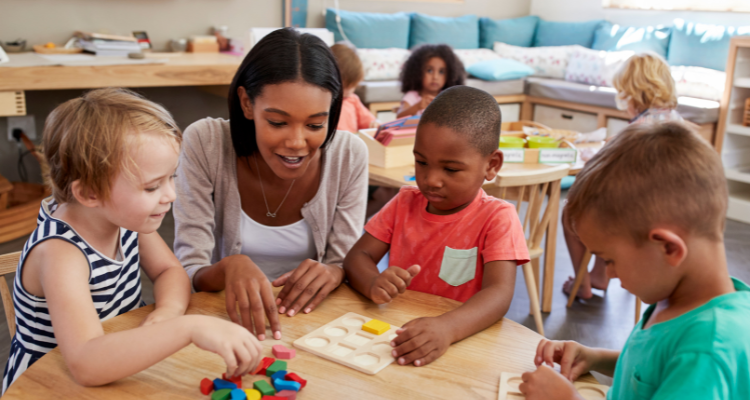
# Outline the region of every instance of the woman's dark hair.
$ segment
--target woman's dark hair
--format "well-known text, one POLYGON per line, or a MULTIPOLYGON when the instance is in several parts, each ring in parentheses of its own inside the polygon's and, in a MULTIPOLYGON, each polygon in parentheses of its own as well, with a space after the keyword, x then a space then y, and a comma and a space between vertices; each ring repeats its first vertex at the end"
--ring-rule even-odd
POLYGON ((446 63, 446 78, 445 85, 441 90, 458 85, 464 85, 466 74, 463 64, 453 51, 450 46, 443 44, 424 44, 413 49, 411 54, 404 65, 400 77, 402 94, 411 90, 421 92, 424 72, 424 66, 431 58, 436 57, 440 58, 446 63))
POLYGON ((256 132, 254 121, 245 118, 237 91, 239 87, 243 87, 252 102, 260 95, 265 86, 295 81, 299 79, 331 92, 332 100, 329 111, 327 135, 322 147, 326 146, 334 136, 340 116, 343 94, 339 71, 334 57, 328 46, 318 37, 308 34, 302 34, 290 28, 284 28, 272 32, 259 41, 250 51, 243 61, 230 86, 228 97, 231 136, 234 149, 238 157, 250 156, 257 151, 256 132))

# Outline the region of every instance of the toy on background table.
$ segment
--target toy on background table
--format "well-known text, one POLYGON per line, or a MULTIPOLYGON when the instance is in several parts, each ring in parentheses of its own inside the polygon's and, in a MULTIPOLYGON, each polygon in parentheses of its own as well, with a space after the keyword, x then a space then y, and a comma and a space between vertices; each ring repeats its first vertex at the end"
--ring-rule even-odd
MULTIPOLYGON (((518 387, 522 383, 521 374, 503 372, 501 375, 498 396, 498 400, 516 400, 525 399, 525 397, 520 391, 518 387)), ((574 382, 573 384, 580 396, 587 400, 604 400, 609 389, 608 386, 582 382, 574 382)))
POLYGON ((237 387, 241 389, 242 387, 242 378, 243 377, 239 376, 230 377, 228 378, 225 373, 222 374, 222 379, 229 382, 233 383, 238 386, 237 387))
POLYGON ((348 313, 294 341, 294 346, 326 359, 333 361, 370 375, 376 374, 395 360, 392 355, 392 347, 390 343, 396 336, 397 326, 391 326, 388 331, 380 335, 376 335, 362 330, 363 325, 372 319, 355 313, 348 313))
POLYGON ((285 391, 287 390, 298 391, 302 388, 301 387, 300 383, 292 381, 278 379, 273 381, 275 389, 278 391, 285 391))
POLYGON ((410 138, 416 136, 416 130, 421 116, 410 116, 392 121, 381 125, 377 130, 373 138, 385 146, 388 146, 392 140, 399 138, 410 138))
POLYGON ((214 389, 218 391, 218 390, 225 389, 237 389, 237 385, 234 383, 220 379, 219 380, 218 378, 213 380, 214 389))
POLYGON ((211 400, 229 400, 230 398, 231 393, 232 389, 219 389, 221 390, 216 390, 211 396, 211 400))
POLYGON ((258 391, 264 396, 270 396, 276 393, 275 389, 267 382, 260 380, 262 381, 255 381, 253 384, 254 389, 258 391))

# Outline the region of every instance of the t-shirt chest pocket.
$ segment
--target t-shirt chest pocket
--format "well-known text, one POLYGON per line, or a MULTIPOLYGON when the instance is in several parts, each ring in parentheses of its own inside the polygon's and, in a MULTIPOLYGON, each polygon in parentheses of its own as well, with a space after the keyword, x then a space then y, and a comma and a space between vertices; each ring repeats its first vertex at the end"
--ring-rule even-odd
POLYGON ((446 246, 444 252, 439 274, 440 279, 453 286, 459 286, 474 279, 476 274, 477 252, 477 247, 470 249, 463 250, 450 248, 446 246))

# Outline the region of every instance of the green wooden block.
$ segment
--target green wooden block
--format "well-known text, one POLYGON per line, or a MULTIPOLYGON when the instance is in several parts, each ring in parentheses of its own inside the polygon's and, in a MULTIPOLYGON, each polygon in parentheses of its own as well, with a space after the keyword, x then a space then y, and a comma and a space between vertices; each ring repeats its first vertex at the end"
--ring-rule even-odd
POLYGON ((254 389, 258 390, 263 396, 271 396, 275 394, 275 389, 268 383, 264 381, 260 380, 259 381, 255 381, 253 384, 254 389))
POLYGON ((221 389, 216 391, 211 395, 212 400, 227 400, 230 398, 231 392, 232 389, 221 389))
POLYGON ((272 365, 267 368, 266 373, 267 376, 270 377, 274 374, 279 371, 287 370, 287 363, 284 361, 276 360, 272 365))

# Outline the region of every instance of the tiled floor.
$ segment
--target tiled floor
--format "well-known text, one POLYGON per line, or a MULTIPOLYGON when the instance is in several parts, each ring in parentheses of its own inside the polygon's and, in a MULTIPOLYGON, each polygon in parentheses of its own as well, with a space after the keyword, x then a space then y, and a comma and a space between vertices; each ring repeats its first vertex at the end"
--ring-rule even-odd
MULTIPOLYGON (((557 250, 553 304, 552 312, 543 316, 546 336, 552 339, 575 340, 590 346, 618 349, 622 347, 634 325, 634 316, 635 308, 634 297, 619 286, 619 281, 613 280, 606 292, 596 291, 593 299, 583 302, 576 302, 572 308, 566 309, 567 298, 561 291, 562 284, 573 272, 564 239, 560 233, 557 242, 557 250)), ((725 240, 730 273, 734 276, 746 282, 750 281, 750 225, 728 221, 725 236, 725 240)), ((523 275, 519 271, 512 305, 506 317, 535 330, 533 318, 528 314, 529 306, 523 275)), ((6 322, 3 314, 0 318, 0 359, 4 363, 7 359, 10 343, 6 322)), ((171 245, 174 238, 174 222, 170 212, 159 231, 167 243, 171 245)), ((0 254, 21 250, 26 239, 19 239, 8 243, 0 244, 0 254)), ((152 285, 144 275, 144 300, 148 303, 153 302, 152 285)), ((12 274, 6 277, 11 284, 12 274)))

